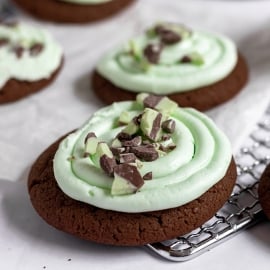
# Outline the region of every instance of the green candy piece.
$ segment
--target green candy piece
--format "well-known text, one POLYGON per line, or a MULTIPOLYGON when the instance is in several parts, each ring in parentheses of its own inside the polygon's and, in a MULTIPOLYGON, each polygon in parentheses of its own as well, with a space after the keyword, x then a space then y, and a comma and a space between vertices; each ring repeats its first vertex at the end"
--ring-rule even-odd
POLYGON ((143 106, 144 106, 144 100, 150 95, 146 93, 141 93, 137 95, 136 98, 137 103, 138 103, 143 106))
POLYGON ((120 140, 116 138, 112 141, 111 147, 112 146, 114 148, 118 148, 122 147, 122 144, 120 140))
POLYGON ((118 120, 120 124, 128 124, 132 119, 132 117, 128 111, 124 111, 120 114, 119 119, 120 120, 118 120))
POLYGON ((130 135, 136 134, 139 130, 139 126, 133 121, 130 121, 126 127, 121 131, 130 135))
POLYGON ((113 158, 113 154, 110 149, 108 145, 106 144, 108 143, 103 142, 99 142, 97 146, 96 154, 96 158, 100 159, 103 155, 105 155, 110 158, 113 158))
POLYGON ((167 115, 169 115, 175 111, 177 109, 178 105, 177 103, 167 97, 163 97, 158 103, 155 107, 155 109, 167 115))
POLYGON ((87 154, 94 155, 96 153, 98 144, 100 141, 94 134, 93 136, 89 136, 86 140, 85 145, 85 151, 87 154))
POLYGON ((197 66, 200 66, 204 64, 204 60, 202 56, 197 52, 194 52, 188 56, 191 58, 191 63, 197 66))

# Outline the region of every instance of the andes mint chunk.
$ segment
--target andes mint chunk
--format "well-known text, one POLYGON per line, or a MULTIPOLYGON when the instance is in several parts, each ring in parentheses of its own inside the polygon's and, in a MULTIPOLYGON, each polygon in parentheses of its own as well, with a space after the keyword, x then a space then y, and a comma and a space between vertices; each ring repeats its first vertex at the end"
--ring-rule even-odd
POLYGON ((129 147, 138 146, 142 144, 142 138, 141 136, 137 136, 135 137, 131 140, 124 141, 122 142, 122 146, 127 147, 129 147))
POLYGON ((122 146, 122 145, 121 141, 117 138, 116 138, 112 141, 111 146, 111 147, 116 148, 118 148, 122 146))
POLYGON ((109 158, 113 158, 113 156, 112 152, 107 144, 108 143, 103 142, 99 142, 97 146, 96 153, 96 157, 99 159, 104 155, 108 156, 109 158))
POLYGON ((100 166, 107 175, 112 176, 114 171, 114 169, 117 165, 116 161, 114 157, 112 158, 111 158, 104 154, 104 155, 101 156, 100 161, 100 166))
POLYGON ((8 44, 10 40, 7 38, 0 38, 0 49, 3 45, 4 46, 8 44))
POLYGON ((180 61, 180 62, 185 64, 186 63, 191 63, 192 61, 191 57, 187 55, 186 55, 182 57, 180 61))
POLYGON ((160 142, 160 146, 159 149, 164 152, 168 153, 168 152, 173 150, 177 147, 176 146, 172 139, 171 139, 164 141, 160 142))
POLYGON ((162 114, 152 109, 148 108, 146 108, 143 113, 140 126, 142 131, 145 136, 154 141, 157 141, 161 136, 161 126, 162 114))
POLYGON ((157 64, 159 62, 161 51, 162 53, 163 45, 159 43, 155 44, 149 44, 145 47, 144 51, 144 55, 149 62, 153 64, 157 64))
POLYGON ((150 95, 146 93, 141 93, 137 95, 136 98, 137 103, 142 104, 140 105, 144 105, 144 100, 150 95))
POLYGON ((139 131, 139 125, 133 121, 129 122, 128 125, 121 131, 123 132, 130 135, 133 135, 139 131))
POLYGON ((96 137, 95 133, 91 132, 89 133, 88 133, 85 139, 85 153, 92 155, 96 153, 98 144, 100 142, 98 138, 96 137))
POLYGON ((114 195, 122 195, 134 193, 142 187, 144 183, 144 181, 141 176, 136 166, 134 166, 127 164, 119 164, 121 165, 117 165, 114 169, 114 179, 111 190, 111 194, 114 195))
POLYGON ((124 111, 120 114, 118 122, 120 123, 118 124, 123 124, 125 125, 129 123, 132 119, 132 118, 129 112, 128 111, 124 111))
POLYGON ((161 36, 161 40, 164 44, 168 45, 172 45, 177 43, 181 41, 181 37, 180 34, 177 33, 171 30, 163 30, 160 35, 161 36))
POLYGON ((159 102, 163 99, 163 96, 152 95, 148 95, 144 100, 143 103, 145 107, 151 108, 155 108, 159 102))
POLYGON ((161 138, 162 141, 166 141, 170 139, 171 139, 171 135, 169 134, 163 134, 161 138))
POLYGON ((170 119, 167 120, 162 123, 162 128, 165 132, 170 133, 172 134, 175 130, 175 125, 176 125, 174 120, 170 119))
POLYGON ((127 140, 131 140, 132 138, 133 137, 129 134, 122 131, 123 132, 121 132, 117 135, 117 139, 121 141, 121 142, 127 140))
POLYGON ((136 156, 132 153, 123 153, 125 154, 120 154, 119 158, 119 162, 122 163, 134 163, 136 160, 136 156))
POLYGON ((153 172, 149 172, 147 173, 143 176, 143 180, 152 180, 152 176, 153 178, 152 173, 153 172))
POLYGON ((178 104, 167 97, 164 96, 160 101, 155 107, 155 109, 161 112, 166 114, 170 114, 175 110, 177 109, 178 105, 178 104))
POLYGON ((19 60, 23 55, 25 49, 21 46, 15 46, 12 50, 16 55, 19 60))
POLYGON ((111 147, 110 149, 114 156, 118 157, 121 153, 124 153, 126 149, 124 148, 126 147, 120 147, 114 148, 116 147, 111 147))
POLYGON ((132 147, 130 151, 134 153, 140 160, 147 161, 153 161, 155 160, 159 157, 158 153, 154 147, 139 146, 137 147, 132 147))
POLYGON ((40 54, 43 50, 44 49, 44 45, 41 43, 37 43, 33 44, 30 48, 30 55, 32 56, 36 56, 40 54))

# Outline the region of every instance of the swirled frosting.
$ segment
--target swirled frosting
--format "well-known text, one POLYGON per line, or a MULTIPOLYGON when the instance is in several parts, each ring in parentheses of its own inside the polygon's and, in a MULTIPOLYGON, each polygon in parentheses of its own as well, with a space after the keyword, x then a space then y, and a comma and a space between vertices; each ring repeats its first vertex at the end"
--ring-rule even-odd
POLYGON ((36 81, 45 78, 49 78, 52 74, 60 65, 62 57, 62 49, 52 38, 48 32, 21 23, 12 25, 0 24, 0 90, 8 80, 13 78, 24 81, 36 81))
POLYGON ((113 0, 58 0, 60 1, 67 2, 71 3, 84 5, 95 4, 100 4, 105 3, 113 0))
POLYGON ((85 156, 85 138, 89 132, 94 132, 102 141, 109 142, 124 128, 115 124, 121 112, 127 111, 135 116, 143 110, 142 105, 136 102, 121 102, 113 104, 98 111, 79 129, 65 138, 60 144, 54 158, 54 174, 59 187, 69 196, 75 199, 101 208, 124 212, 141 212, 165 209, 181 206, 199 197, 220 180, 226 173, 232 157, 230 143, 226 137, 207 116, 191 108, 177 108, 169 117, 175 121, 175 131, 172 136, 176 148, 164 156, 150 162, 143 162, 143 166, 139 170, 142 176, 150 170, 153 174, 153 179, 145 182, 137 193, 116 196, 111 194, 112 179, 104 173, 94 159, 85 156))
MULTIPOLYGON (((237 60, 237 49, 233 42, 228 38, 224 36, 200 31, 190 31, 179 25, 180 31, 180 40, 172 44, 165 44, 160 41, 160 36, 151 29, 144 34, 135 38, 130 42, 112 50, 105 55, 100 61, 97 66, 97 71, 104 77, 118 87, 135 92, 146 92, 165 95, 177 92, 182 92, 191 90, 212 84, 226 77, 235 67, 237 60), (157 63, 151 63, 144 54, 148 44, 156 45, 162 44, 163 46, 157 63), (201 61, 197 62, 185 61, 195 55, 199 56, 201 61), (145 66, 145 61, 148 68, 141 68, 145 66)), ((172 24, 173 29, 178 27, 172 24)))

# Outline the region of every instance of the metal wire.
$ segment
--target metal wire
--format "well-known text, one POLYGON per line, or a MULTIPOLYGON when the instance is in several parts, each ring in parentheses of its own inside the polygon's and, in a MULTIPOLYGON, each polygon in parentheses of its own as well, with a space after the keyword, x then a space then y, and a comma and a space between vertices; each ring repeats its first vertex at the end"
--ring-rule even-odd
POLYGON ((265 217, 258 201, 257 187, 259 179, 265 167, 270 161, 270 106, 263 117, 240 150, 238 155, 235 157, 237 165, 237 171, 238 175, 236 183, 231 196, 221 210, 217 212, 215 216, 199 228, 186 235, 182 236, 166 241, 147 245, 148 248, 157 254, 171 261, 184 261, 189 260, 205 252, 247 228, 266 218, 265 217))

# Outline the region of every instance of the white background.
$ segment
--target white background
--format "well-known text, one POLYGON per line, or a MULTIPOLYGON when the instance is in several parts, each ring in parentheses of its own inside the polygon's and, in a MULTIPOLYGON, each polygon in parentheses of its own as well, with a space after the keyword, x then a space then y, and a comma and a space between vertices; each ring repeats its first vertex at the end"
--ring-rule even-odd
POLYGON ((107 49, 139 33, 147 26, 161 20, 182 22, 195 29, 205 29, 226 34, 235 40, 240 50, 245 56, 250 66, 251 75, 249 85, 233 100, 217 108, 207 112, 225 132, 229 136, 235 153, 266 107, 270 99, 270 1, 187 1, 165 0, 141 0, 121 14, 103 22, 81 26, 67 25, 58 25, 36 21, 23 14, 17 14, 21 19, 48 29, 63 46, 65 55, 65 65, 57 80, 45 90, 16 103, 0 106, 0 180, 0 241, 0 269, 4 270, 55 269, 137 269, 141 267, 155 269, 234 269, 269 269, 270 257, 270 222, 266 222, 244 232, 210 251, 195 259, 184 263, 172 263, 158 258, 144 248, 121 248, 104 246, 82 241, 51 228, 37 216, 30 203, 25 185, 30 166, 38 155, 50 144, 60 136, 79 126, 95 111, 104 105, 91 92, 89 79, 96 62, 107 49))

